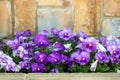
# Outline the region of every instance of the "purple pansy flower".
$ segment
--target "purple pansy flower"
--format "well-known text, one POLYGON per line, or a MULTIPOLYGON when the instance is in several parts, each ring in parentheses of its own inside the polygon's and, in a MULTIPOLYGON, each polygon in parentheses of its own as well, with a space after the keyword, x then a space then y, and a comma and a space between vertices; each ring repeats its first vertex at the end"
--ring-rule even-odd
POLYGON ((41 64, 38 64, 34 62, 33 64, 32 62, 31 69, 32 67, 32 72, 44 72, 45 70, 45 65, 41 64))
POLYGON ((81 65, 86 65, 90 60, 90 53, 85 51, 79 52, 81 51, 78 51, 74 52, 71 56, 72 61, 76 61, 75 62, 80 64, 81 65))
POLYGON ((87 37, 89 38, 84 39, 81 45, 82 50, 84 50, 90 52, 95 51, 97 47, 98 42, 95 38, 91 37, 87 37))
POLYGON ((78 59, 78 55, 79 56, 81 52, 79 51, 80 50, 76 51, 72 53, 70 59, 71 57, 71 60, 76 62, 79 63, 78 59))
POLYGON ((26 61, 30 61, 32 58, 31 59, 31 54, 23 54, 22 59, 22 60, 26 61))
POLYGON ((23 47, 28 51, 32 51, 31 46, 30 44, 26 43, 22 43, 21 46, 23 47))
POLYGON ((120 47, 119 49, 117 45, 109 45, 108 44, 107 49, 110 53, 111 54, 117 57, 120 57, 120 47))
POLYGON ((69 64, 71 61, 69 57, 65 55, 62 54, 62 62, 65 64, 69 64))
POLYGON ((78 35, 74 33, 73 32, 73 37, 70 39, 74 42, 78 42, 79 40, 79 35, 78 35))
POLYGON ((34 42, 30 41, 27 43, 22 43, 21 46, 25 48, 27 51, 32 53, 33 51, 33 49, 35 46, 34 42))
POLYGON ((61 43, 60 42, 56 42, 53 46, 53 51, 64 51, 65 49, 64 45, 61 43))
POLYGON ((112 54, 117 57, 120 57, 120 48, 116 48, 115 50, 111 51, 111 55, 112 54))
POLYGON ((16 66, 15 62, 14 62, 11 60, 7 60, 7 63, 4 67, 5 71, 16 71, 16 66))
POLYGON ((26 42, 24 41, 27 40, 27 37, 21 36, 18 38, 17 39, 19 42, 20 43, 26 42))
POLYGON ((56 36, 58 36, 59 32, 60 31, 55 28, 52 28, 51 31, 52 34, 56 36))
POLYGON ((109 58, 106 53, 99 51, 101 52, 97 52, 95 55, 95 59, 100 63, 108 63, 109 62, 109 58))
POLYGON ((51 73, 59 73, 59 70, 56 68, 55 68, 51 70, 51 73))
POLYGON ((59 37, 62 39, 67 41, 68 40, 73 37, 73 34, 71 28, 69 27, 70 28, 65 28, 65 29, 59 32, 59 37))
POLYGON ((80 32, 79 35, 81 38, 85 39, 89 36, 84 32, 80 32))
POLYGON ((21 58, 25 55, 23 54, 28 54, 28 53, 27 49, 26 51, 24 47, 20 46, 15 50, 13 50, 13 57, 19 56, 21 58))
POLYGON ((6 56, 3 51, 0 51, 0 62, 5 62, 7 60, 6 56))
POLYGON ((46 64, 47 62, 47 57, 46 53, 42 52, 37 53, 35 55, 35 59, 38 64, 46 64))
POLYGON ((49 35, 49 32, 46 30, 44 30, 38 33, 39 34, 47 36, 49 35))
POLYGON ((114 36, 111 35, 107 37, 107 41, 106 44, 109 45, 119 45, 120 44, 120 40, 118 39, 114 36))
POLYGON ((35 36, 34 39, 35 44, 40 47, 44 48, 48 46, 49 42, 48 43, 48 38, 46 36, 39 34, 35 36))
POLYGON ((114 64, 119 64, 120 63, 120 59, 117 57, 111 54, 110 57, 111 62, 114 64))
POLYGON ((90 53, 85 51, 82 51, 78 57, 76 57, 76 60, 78 60, 80 65, 85 65, 90 62, 90 53))
POLYGON ((104 45, 106 45, 106 38, 105 37, 101 37, 99 41, 101 43, 104 45))
POLYGON ((17 49, 19 45, 19 41, 16 39, 14 40, 10 40, 6 42, 6 45, 12 48, 13 49, 17 49))
POLYGON ((23 36, 28 36, 28 37, 32 35, 30 30, 27 30, 23 32, 22 33, 23 36))
POLYGON ((61 58, 62 60, 61 54, 58 52, 52 52, 52 53, 48 55, 48 62, 50 62, 52 64, 60 64, 61 62, 61 58))
POLYGON ((15 39, 18 39, 21 35, 22 37, 22 33, 19 31, 17 31, 15 37, 15 39))
POLYGON ((117 48, 117 46, 115 45, 108 45, 107 48, 108 51, 111 52, 117 48))
POLYGON ((26 70, 30 69, 30 62, 28 61, 23 61, 19 62, 19 63, 21 67, 21 68, 26 69, 28 69, 26 70))
POLYGON ((0 66, 1 70, 2 68, 6 71, 16 71, 16 64, 12 59, 12 58, 8 56, 2 51, 0 51, 0 66))

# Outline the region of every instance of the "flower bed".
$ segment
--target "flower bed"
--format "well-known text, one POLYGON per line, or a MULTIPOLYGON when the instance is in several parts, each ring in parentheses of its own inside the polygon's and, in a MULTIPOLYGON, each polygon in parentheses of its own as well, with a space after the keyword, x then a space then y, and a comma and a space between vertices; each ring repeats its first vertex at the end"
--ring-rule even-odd
POLYGON ((93 37, 88 37, 88 35, 83 32, 81 32, 78 34, 73 33, 71 29, 72 28, 66 28, 63 30, 58 30, 54 28, 52 28, 50 33, 49 34, 47 30, 44 30, 34 36, 31 33, 29 30, 22 32, 17 32, 15 37, 11 40, 4 42, 1 39, 0 54, 0 64, 1 70, 0 72, 21 72, 28 73, 35 72, 40 73, 38 72, 45 73, 50 73, 48 72, 54 73, 65 72, 69 73, 80 72, 120 72, 119 70, 120 68, 120 39, 117 38, 113 36, 103 37, 102 37, 99 39, 97 39, 93 37), (33 37, 31 38, 32 35, 33 37))

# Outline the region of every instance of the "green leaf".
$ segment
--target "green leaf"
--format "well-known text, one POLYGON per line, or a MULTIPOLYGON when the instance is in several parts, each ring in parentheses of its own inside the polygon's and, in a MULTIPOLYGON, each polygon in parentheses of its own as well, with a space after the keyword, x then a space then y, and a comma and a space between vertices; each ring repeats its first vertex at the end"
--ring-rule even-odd
POLYGON ((20 57, 17 56, 13 59, 18 65, 20 61, 22 61, 20 57))

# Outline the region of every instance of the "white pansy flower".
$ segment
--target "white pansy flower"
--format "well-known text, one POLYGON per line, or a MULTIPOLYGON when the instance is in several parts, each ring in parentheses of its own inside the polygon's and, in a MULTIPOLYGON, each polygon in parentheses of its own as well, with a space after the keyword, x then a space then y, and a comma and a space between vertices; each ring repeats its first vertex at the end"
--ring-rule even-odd
POLYGON ((91 64, 90 70, 92 71, 96 71, 98 61, 96 60, 95 62, 91 64))
POLYGON ((107 51, 103 46, 102 44, 98 43, 97 48, 99 50, 105 52, 107 51))
POLYGON ((117 73, 120 73, 120 70, 118 68, 117 73))
POLYGON ((65 50, 65 52, 71 51, 71 43, 67 43, 69 44, 64 44, 65 50))
POLYGON ((21 70, 21 66, 19 65, 17 65, 15 71, 18 72, 21 70))
POLYGON ((82 41, 84 40, 83 37, 79 37, 79 40, 82 41))

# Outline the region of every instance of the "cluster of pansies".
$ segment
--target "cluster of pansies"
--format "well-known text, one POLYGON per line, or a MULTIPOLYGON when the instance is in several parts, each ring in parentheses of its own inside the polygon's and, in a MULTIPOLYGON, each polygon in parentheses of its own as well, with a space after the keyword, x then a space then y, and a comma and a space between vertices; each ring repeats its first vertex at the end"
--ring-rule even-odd
POLYGON ((97 39, 94 37, 89 37, 86 33, 82 32, 76 34, 72 32, 71 28, 68 27, 63 30, 58 30, 54 28, 52 28, 50 33, 46 30, 42 30, 44 31, 40 32, 34 36, 31 34, 30 30, 27 30, 23 32, 17 32, 15 37, 11 40, 3 41, 1 39, 0 44, 0 71, 3 72, 24 72, 26 73, 31 72, 49 72, 53 73, 64 72, 71 72, 69 73, 76 72, 115 72, 119 70, 120 68, 120 39, 117 38, 113 36, 103 37, 99 37, 101 38, 97 39))

